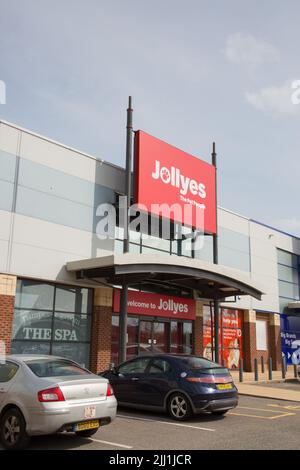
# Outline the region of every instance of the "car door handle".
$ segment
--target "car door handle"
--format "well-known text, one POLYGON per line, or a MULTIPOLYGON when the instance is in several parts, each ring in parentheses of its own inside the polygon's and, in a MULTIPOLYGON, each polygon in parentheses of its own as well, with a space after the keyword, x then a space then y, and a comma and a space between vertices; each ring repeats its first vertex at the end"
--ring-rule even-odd
POLYGON ((130 380, 134 381, 138 381, 140 379, 138 377, 134 377, 130 380))
POLYGON ((4 388, 0 388, 0 393, 5 393, 5 389, 4 388))

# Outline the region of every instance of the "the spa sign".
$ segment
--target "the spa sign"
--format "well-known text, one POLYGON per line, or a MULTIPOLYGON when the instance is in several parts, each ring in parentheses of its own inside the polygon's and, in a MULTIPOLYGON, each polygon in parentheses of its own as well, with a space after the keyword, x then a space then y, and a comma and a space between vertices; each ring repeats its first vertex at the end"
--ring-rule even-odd
MULTIPOLYGON (((22 339, 27 340, 44 340, 44 341, 52 339, 52 332, 51 328, 26 327, 24 327, 22 331, 22 339)), ((54 330, 54 341, 77 341, 79 340, 76 329, 58 328, 54 330)))

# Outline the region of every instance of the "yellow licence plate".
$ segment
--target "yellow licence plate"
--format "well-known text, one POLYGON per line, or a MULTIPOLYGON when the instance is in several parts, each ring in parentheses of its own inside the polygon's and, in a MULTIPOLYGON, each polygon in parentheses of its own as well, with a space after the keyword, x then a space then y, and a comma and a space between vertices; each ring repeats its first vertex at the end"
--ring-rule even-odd
POLYGON ((232 389, 232 384, 230 383, 226 383, 228 384, 218 384, 217 387, 219 390, 225 390, 232 389))
POLYGON ((99 420, 94 420, 90 421, 79 423, 75 425, 75 431, 81 431, 85 430, 98 428, 100 425, 99 420))

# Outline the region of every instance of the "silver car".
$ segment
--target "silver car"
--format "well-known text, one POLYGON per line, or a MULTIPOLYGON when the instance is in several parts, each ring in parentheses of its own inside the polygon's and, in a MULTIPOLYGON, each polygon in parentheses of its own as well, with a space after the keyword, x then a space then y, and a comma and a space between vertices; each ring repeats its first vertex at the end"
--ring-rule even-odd
POLYGON ((112 388, 107 379, 98 376, 83 368, 76 363, 67 359, 53 356, 23 355, 6 356, 5 361, 0 362, 0 442, 7 449, 19 449, 27 446, 31 436, 50 434, 63 431, 74 432, 80 436, 88 437, 95 433, 100 426, 110 423, 116 416, 117 403, 112 388))

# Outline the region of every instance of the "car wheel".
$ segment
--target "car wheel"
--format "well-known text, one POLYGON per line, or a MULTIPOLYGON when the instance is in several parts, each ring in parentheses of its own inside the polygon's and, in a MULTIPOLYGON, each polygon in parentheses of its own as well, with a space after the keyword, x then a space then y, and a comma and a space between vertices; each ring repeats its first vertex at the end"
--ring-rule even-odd
POLYGON ((216 410, 218 411, 213 411, 212 414, 218 416, 224 415, 230 410, 216 410))
POLYGON ((16 408, 10 408, 5 412, 1 418, 0 423, 0 440, 2 445, 7 449, 23 449, 29 445, 30 438, 26 432, 26 423, 24 418, 21 412, 16 408))
POLYGON ((192 409, 189 401, 187 397, 184 395, 180 393, 173 393, 168 400, 168 412, 171 417, 172 418, 176 420, 183 421, 191 417, 192 415, 192 409))
POLYGON ((95 434, 98 430, 98 428, 96 429, 92 429, 80 431, 76 431, 75 434, 80 437, 90 437, 95 434))

